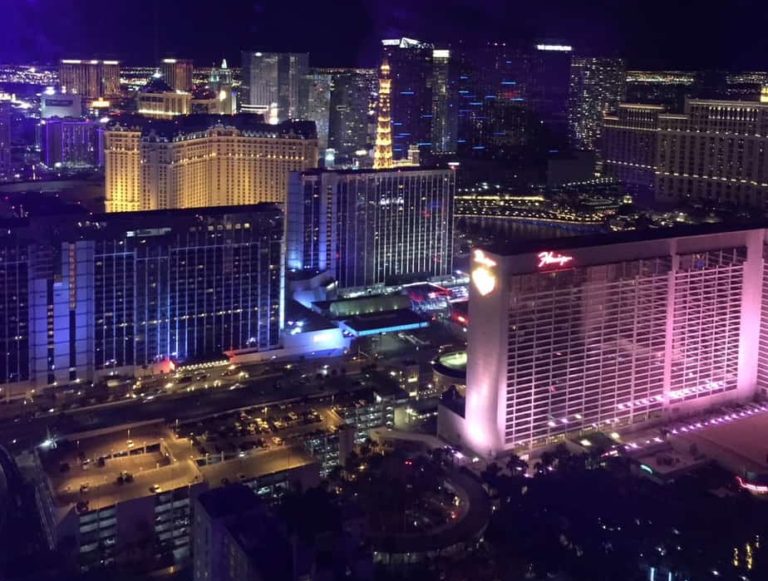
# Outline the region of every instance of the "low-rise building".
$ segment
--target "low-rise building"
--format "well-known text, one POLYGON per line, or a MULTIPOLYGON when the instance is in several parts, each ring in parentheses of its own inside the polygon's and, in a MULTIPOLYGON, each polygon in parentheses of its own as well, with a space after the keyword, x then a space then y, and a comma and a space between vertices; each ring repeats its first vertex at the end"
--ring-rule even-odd
POLYGON ((239 482, 252 490, 254 494, 268 502, 293 489, 307 489, 319 483, 318 464, 300 448, 284 447, 226 460, 200 455, 189 439, 177 436, 160 422, 88 433, 75 434, 60 442, 47 442, 23 462, 35 487, 38 506, 49 547, 62 549, 73 558, 69 569, 83 571, 119 566, 150 570, 173 564, 186 564, 190 558, 191 507, 196 497, 206 490, 239 482))
POLYGON ((356 430, 355 437, 355 444, 361 444, 367 439, 369 430, 374 428, 394 426, 395 409, 399 403, 404 402, 408 395, 396 386, 390 390, 378 389, 362 390, 349 395, 348 401, 338 402, 333 409, 345 424, 354 426, 356 430))
POLYGON ((242 486, 231 486, 201 494, 195 506, 193 581, 281 581, 337 579, 347 577, 361 581, 373 579, 372 555, 360 536, 334 527, 337 519, 325 519, 316 515, 338 510, 321 490, 313 490, 295 499, 292 510, 275 513, 258 501, 251 491, 242 486))
POLYGON ((343 425, 337 428, 321 429, 303 438, 303 442, 305 447, 313 457, 317 459, 320 464, 320 476, 327 476, 335 467, 344 465, 349 455, 353 450, 355 442, 356 428, 350 425, 343 425))
POLYGON ((191 107, 192 95, 188 92, 177 90, 168 85, 159 75, 154 75, 146 85, 139 89, 136 99, 138 113, 144 116, 162 119, 166 119, 181 115, 187 115, 191 113, 191 107))
POLYGON ((86 433, 73 435, 71 440, 48 445, 37 453, 33 478, 36 483, 38 506, 51 548, 63 548, 74 558, 69 567, 83 571, 113 566, 135 566, 142 562, 159 566, 165 562, 184 562, 189 556, 189 535, 190 501, 207 486, 193 459, 194 451, 189 441, 175 437, 168 429, 156 424, 105 433, 86 433))

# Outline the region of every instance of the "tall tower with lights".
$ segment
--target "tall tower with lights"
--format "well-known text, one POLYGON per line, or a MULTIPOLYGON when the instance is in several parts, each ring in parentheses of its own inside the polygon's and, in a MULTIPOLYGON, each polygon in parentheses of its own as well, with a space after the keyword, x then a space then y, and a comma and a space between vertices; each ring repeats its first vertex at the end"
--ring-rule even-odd
POLYGON ((226 59, 223 60, 219 68, 214 67, 211 71, 209 79, 209 87, 216 93, 217 113, 227 115, 231 115, 236 113, 236 102, 233 90, 233 79, 232 70, 228 68, 226 59))
POLYGON ((392 137, 391 120, 391 90, 390 67, 386 58, 380 67, 378 112, 376 136, 374 155, 374 169, 385 169, 393 167, 392 137))

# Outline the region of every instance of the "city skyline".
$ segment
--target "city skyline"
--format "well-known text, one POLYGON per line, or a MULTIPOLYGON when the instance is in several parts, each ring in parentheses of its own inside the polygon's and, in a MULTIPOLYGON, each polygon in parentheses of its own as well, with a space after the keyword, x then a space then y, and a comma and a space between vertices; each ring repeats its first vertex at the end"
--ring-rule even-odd
POLYGON ((240 50, 311 51, 314 66, 373 66, 377 60, 380 38, 406 36, 441 45, 460 39, 468 42, 491 41, 531 43, 543 39, 565 40, 586 56, 622 56, 635 68, 674 68, 759 69, 768 57, 768 43, 760 33, 760 14, 766 10, 755 0, 742 0, 737 11, 724 1, 692 16, 688 8, 656 0, 613 3, 596 0, 575 3, 557 0, 533 4, 521 4, 490 0, 480 2, 423 0, 417 4, 404 1, 350 0, 335 8, 306 2, 286 4, 270 0, 259 1, 230 0, 224 10, 211 11, 200 1, 188 3, 182 13, 175 5, 156 5, 150 0, 112 2, 109 13, 105 13, 94 0, 66 0, 53 6, 29 2, 12 3, 5 7, 0 46, 0 62, 53 61, 82 53, 122 59, 131 64, 157 61, 163 57, 192 58, 200 64, 212 64, 224 57, 235 65, 240 50), (188 34, 189 30, 205 30, 204 39, 188 34), (679 34, 696 26, 696 36, 679 34), (108 23, 117 20, 123 24, 116 29, 108 23))
POLYGON ((491 581, 525 579, 572 581, 756 581, 768 579, 768 157, 768 5, 749 0, 711 5, 647 0, 393 0, 165 2, 158 0, 8 0, 0 11, 0 547, 1 580, 330 581, 491 581))

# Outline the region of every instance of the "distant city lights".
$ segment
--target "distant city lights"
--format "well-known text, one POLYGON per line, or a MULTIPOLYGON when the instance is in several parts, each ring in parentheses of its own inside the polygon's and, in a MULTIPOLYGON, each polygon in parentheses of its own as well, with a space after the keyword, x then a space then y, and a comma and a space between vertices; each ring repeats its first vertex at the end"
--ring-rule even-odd
POLYGON ((563 52, 570 52, 574 49, 570 45, 548 44, 536 44, 536 49, 540 51, 563 52))

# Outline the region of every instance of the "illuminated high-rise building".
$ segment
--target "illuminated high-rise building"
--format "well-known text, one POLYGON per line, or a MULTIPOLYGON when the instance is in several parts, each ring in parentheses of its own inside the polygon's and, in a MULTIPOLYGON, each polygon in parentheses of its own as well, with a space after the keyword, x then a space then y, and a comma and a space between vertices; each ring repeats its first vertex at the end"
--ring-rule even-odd
POLYGON ((764 277, 767 231, 763 228, 742 230, 700 227, 681 230, 615 234, 600 240, 575 238, 541 243, 475 249, 472 256, 469 313, 467 387, 463 410, 454 400, 441 406, 438 431, 442 436, 489 458, 501 452, 560 442, 566 437, 597 430, 613 431, 629 425, 671 419, 755 397, 767 384, 768 312, 761 307, 768 296, 768 278, 764 277))
POLYGON ((302 100, 302 109, 299 114, 299 118, 314 122, 317 130, 319 148, 322 154, 328 146, 332 76, 325 71, 313 70, 303 78, 306 99, 302 100))
POLYGON ((664 111, 664 107, 660 105, 628 104, 621 103, 615 113, 604 117, 602 134, 599 147, 603 161, 603 175, 621 180, 632 194, 648 197, 652 196, 655 184, 658 119, 664 111))
POLYGON ((426 280, 430 277, 451 275, 453 252, 453 206, 455 194, 455 171, 448 169, 399 168, 376 170, 347 170, 333 171, 315 170, 293 175, 290 182, 286 212, 287 218, 286 250, 288 267, 297 270, 331 273, 342 289, 361 288, 426 280))
POLYGON ((455 153, 457 149, 457 128, 458 116, 453 69, 455 65, 451 62, 451 50, 441 49, 435 49, 432 54, 433 62, 433 75, 431 83, 432 95, 432 134, 431 139, 433 152, 438 154, 455 153))
POLYGON ((220 67, 212 69, 209 81, 209 88, 214 92, 216 101, 216 113, 226 115, 232 115, 237 112, 235 95, 233 91, 233 77, 231 69, 228 66, 225 58, 220 67))
POLYGON ((548 133, 551 146, 562 147, 567 143, 568 127, 568 104, 572 47, 566 44, 540 43, 535 46, 530 56, 527 83, 527 104, 530 110, 538 119, 548 133))
POLYGON ((722 206, 768 208, 768 105, 759 102, 688 99, 682 113, 666 113, 661 106, 620 104, 617 115, 605 117, 602 150, 605 174, 624 181, 628 188, 653 193, 657 200, 664 202, 693 202, 722 206))
POLYGON ((120 69, 118 61, 100 60, 61 59, 59 66, 59 82, 62 92, 81 94, 87 100, 110 98, 120 95, 120 69))
POLYGON ((159 68, 162 77, 169 86, 176 91, 191 92, 193 87, 193 61, 189 59, 166 58, 161 61, 159 68))
POLYGON ((330 98, 329 145, 335 152, 337 163, 347 164, 366 157, 374 139, 369 133, 369 122, 373 95, 377 90, 377 72, 372 69, 329 69, 332 81, 330 98))
POLYGON ((391 89, 390 68, 388 63, 385 59, 380 68, 377 115, 377 123, 375 147, 374 152, 374 169, 387 169, 393 166, 392 132, 391 113, 391 89))
POLYGON ((429 150, 432 146, 432 124, 433 108, 432 85, 434 76, 433 61, 433 45, 409 38, 382 40, 382 60, 386 59, 390 68, 391 88, 392 146, 394 159, 401 159, 407 157, 410 145, 415 145, 422 149, 429 150))
POLYGON ((277 121, 284 121, 290 119, 299 119, 304 106, 302 102, 306 97, 303 88, 303 80, 309 69, 309 53, 275 53, 243 51, 241 63, 242 89, 241 109, 264 114, 275 106, 277 121))
POLYGON ((624 100, 626 72, 622 59, 608 58, 574 57, 571 63, 568 115, 569 127, 569 139, 572 147, 582 150, 594 150, 598 148, 603 122, 603 115, 615 112, 620 101, 624 100))
POLYGON ((12 110, 10 102, 4 101, 0 101, 0 181, 8 180, 11 176, 12 165, 11 162, 11 124, 12 110))
POLYGON ((284 203, 289 173, 314 167, 318 156, 317 142, 314 124, 304 121, 285 122, 277 125, 265 124, 258 115, 219 116, 215 115, 189 115, 163 121, 136 117, 120 118, 108 124, 104 132, 105 154, 105 182, 107 211, 115 212, 246 204, 265 202, 284 203))
POLYGON ((456 69, 455 75, 458 121, 458 151, 462 157, 476 157, 488 159, 508 159, 527 144, 529 133, 527 129, 528 114, 526 104, 528 69, 529 56, 526 52, 503 43, 494 42, 475 46, 458 45, 451 49, 452 64, 456 69))
POLYGON ((181 115, 190 115, 192 104, 192 95, 187 92, 176 90, 166 83, 161 74, 157 72, 146 84, 136 92, 136 103, 137 111, 140 115, 162 119, 166 119, 181 115))
POLYGON ((278 68, 279 54, 243 51, 241 55, 241 81, 239 111, 262 114, 269 120, 268 112, 272 109, 277 110, 278 94, 278 68))
POLYGON ((753 207, 762 210, 768 209, 768 103, 733 101, 689 99, 682 115, 664 114, 658 118, 655 194, 657 200, 664 202, 701 202, 721 206, 753 207))
POLYGON ((42 216, 5 221, 0 242, 0 338, 5 350, 0 360, 0 388, 5 396, 24 395, 30 388, 96 379, 116 372, 130 374, 167 357, 187 362, 221 358, 223 352, 235 349, 271 350, 279 346, 283 314, 283 217, 279 209, 269 203, 255 206, 97 215, 42 216))
POLYGON ((42 161, 48 168, 95 168, 103 165, 102 123, 96 120, 77 118, 52 118, 42 120, 40 124, 42 161))

